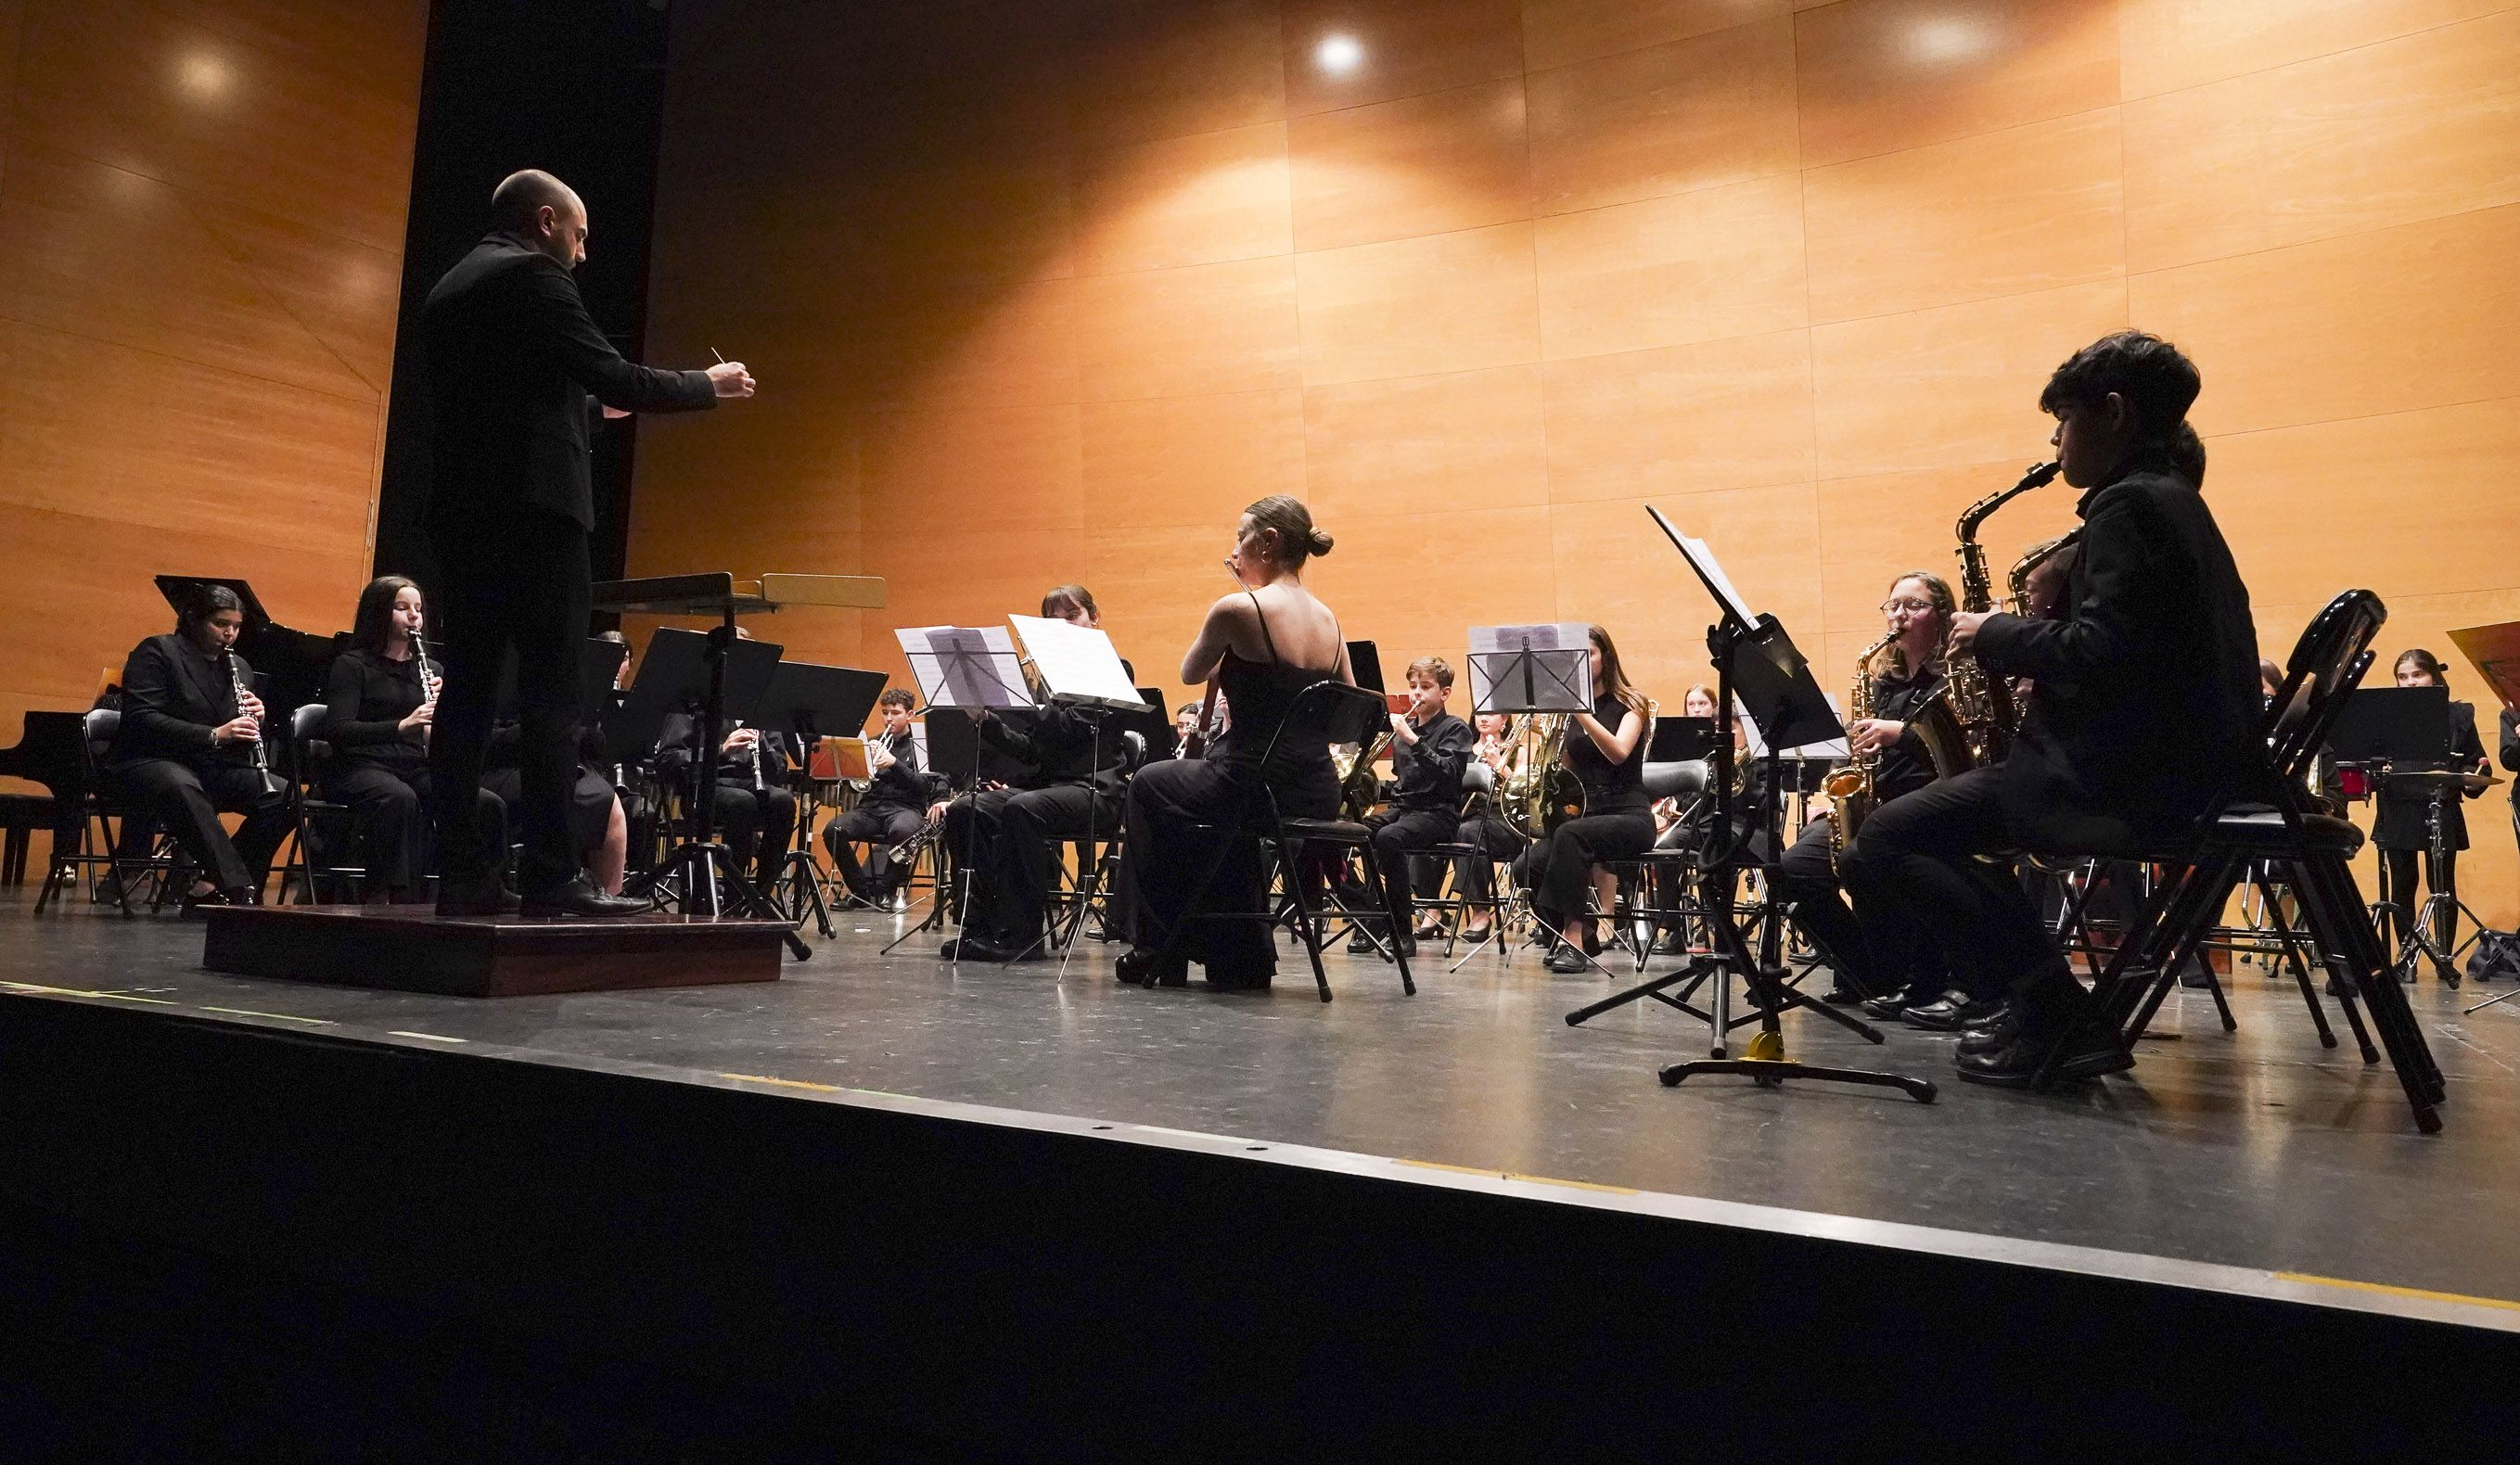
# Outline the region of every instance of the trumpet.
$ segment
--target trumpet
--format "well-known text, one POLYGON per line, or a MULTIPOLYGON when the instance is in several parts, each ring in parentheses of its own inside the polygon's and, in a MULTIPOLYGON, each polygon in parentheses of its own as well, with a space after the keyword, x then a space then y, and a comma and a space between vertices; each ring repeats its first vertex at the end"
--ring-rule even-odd
MULTIPOLYGON (((249 745, 249 762, 259 778, 265 795, 278 795, 285 791, 286 786, 271 769, 266 742, 260 731, 260 720, 256 718, 256 732, 249 745)), ((236 708, 240 716, 244 715, 246 701, 249 694, 244 682, 237 658, 231 650, 224 657, 230 676, 236 708)))

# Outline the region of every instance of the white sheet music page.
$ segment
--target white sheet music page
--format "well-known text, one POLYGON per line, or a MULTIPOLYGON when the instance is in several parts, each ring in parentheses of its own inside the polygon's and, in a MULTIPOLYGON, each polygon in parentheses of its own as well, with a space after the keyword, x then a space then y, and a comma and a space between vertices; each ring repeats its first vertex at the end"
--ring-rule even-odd
POLYGON ((1146 704, 1119 658, 1106 632, 1057 619, 1011 614, 1010 621, 1053 697, 1065 701, 1079 701, 1120 709, 1143 708, 1146 704))
POLYGON ((1012 636, 1005 627, 930 627, 897 629, 895 634, 929 707, 987 708, 1030 707, 1035 705, 1023 679, 1012 636))

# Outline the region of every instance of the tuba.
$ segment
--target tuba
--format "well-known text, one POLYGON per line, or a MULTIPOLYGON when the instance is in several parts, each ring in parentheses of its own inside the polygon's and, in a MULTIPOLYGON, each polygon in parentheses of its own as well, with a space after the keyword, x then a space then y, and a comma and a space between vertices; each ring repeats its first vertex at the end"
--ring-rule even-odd
MULTIPOLYGON (((1990 675, 1973 652, 1964 653, 1946 647, 1947 691, 1944 699, 1961 731, 1969 760, 1977 766, 2001 760, 2009 749, 2019 723, 2008 682, 1990 675)), ((1968 613, 1994 610, 1992 583, 1983 547, 1977 541, 1977 530, 1986 518, 2013 498, 2047 484, 2056 476, 2061 465, 2051 461, 2033 466, 2015 484, 1977 501, 1962 513, 1956 527, 1960 567, 1959 609, 1968 613)))
MULTIPOLYGON (((1831 800, 1829 843, 1833 866, 1842 866, 1845 851, 1863 818, 1869 813, 1875 802, 1874 780, 1878 754, 1856 754, 1849 765, 1831 772, 1822 785, 1831 800)), ((1874 717, 1871 667, 1874 659, 1896 640, 1894 632, 1869 644, 1859 656, 1850 702, 1852 723, 1874 717)))
POLYGON ((1340 784, 1340 818, 1361 822, 1380 800, 1380 781, 1373 769, 1396 735, 1387 725, 1381 732, 1361 746, 1357 754, 1350 760, 1335 745, 1331 750, 1331 761, 1340 784))
POLYGON ((1499 810, 1510 828, 1527 839, 1540 839, 1584 811, 1584 796, 1580 781, 1562 760, 1571 716, 1563 713, 1535 715, 1525 727, 1538 729, 1539 741, 1516 776, 1508 780, 1499 796, 1499 810))

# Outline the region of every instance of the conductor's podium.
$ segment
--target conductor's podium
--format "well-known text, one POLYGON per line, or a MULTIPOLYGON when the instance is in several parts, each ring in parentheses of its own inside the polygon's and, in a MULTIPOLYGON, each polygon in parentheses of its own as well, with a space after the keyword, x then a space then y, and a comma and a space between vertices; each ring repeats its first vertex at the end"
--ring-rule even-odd
POLYGON ((203 966, 227 974, 450 996, 496 997, 773 981, 780 975, 783 938, 793 928, 777 920, 686 918, 666 913, 611 918, 439 917, 427 907, 238 907, 208 909, 203 966))

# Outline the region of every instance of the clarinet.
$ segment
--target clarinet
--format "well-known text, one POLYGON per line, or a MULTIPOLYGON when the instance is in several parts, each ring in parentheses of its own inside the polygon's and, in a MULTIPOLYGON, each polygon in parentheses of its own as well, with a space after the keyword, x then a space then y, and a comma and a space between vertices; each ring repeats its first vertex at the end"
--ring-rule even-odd
POLYGON ((761 731, 755 728, 756 736, 750 748, 752 775, 752 790, 757 795, 763 793, 766 785, 764 763, 764 752, 761 731))
MULTIPOLYGON (((259 730, 259 720, 255 720, 257 732, 249 743, 249 763, 260 779, 266 796, 284 793, 286 786, 271 770, 265 741, 259 730)), ((235 654, 231 651, 224 656, 229 672, 238 714, 242 717, 248 692, 235 654)))

